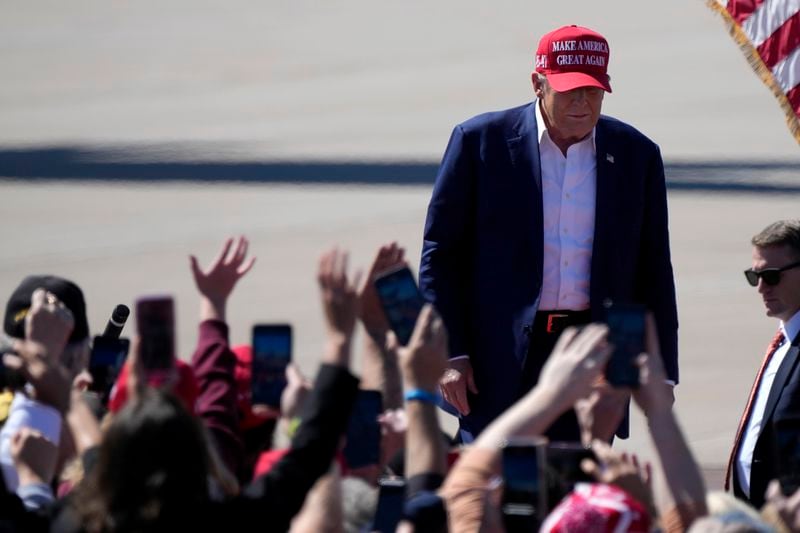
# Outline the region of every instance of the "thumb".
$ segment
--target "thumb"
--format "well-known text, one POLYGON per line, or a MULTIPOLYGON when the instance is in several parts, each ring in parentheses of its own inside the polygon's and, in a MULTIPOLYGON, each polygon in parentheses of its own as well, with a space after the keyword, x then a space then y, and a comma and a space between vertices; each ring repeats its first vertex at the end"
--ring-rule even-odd
POLYGON ((23 359, 19 356, 15 354, 9 353, 5 353, 2 358, 2 362, 5 367, 9 369, 16 370, 22 370, 24 366, 23 359))
POLYGON ((385 346, 386 350, 390 352, 394 352, 398 350, 399 344, 397 338, 393 331, 389 330, 386 336, 385 346))
POLYGON ((470 368, 467 373, 467 379, 469 390, 474 394, 478 394, 478 391, 479 392, 474 379, 474 374, 471 368, 470 368))
POLYGON ((766 500, 774 502, 781 499, 782 495, 779 483, 777 480, 773 479, 769 484, 766 493, 766 500))
POLYGON ((194 278, 196 283, 202 276, 202 272, 200 269, 196 256, 192 255, 189 256, 190 262, 190 268, 192 272, 194 278))
POLYGON ((285 375, 289 384, 293 384, 300 385, 305 381, 305 378, 296 366, 291 362, 286 368, 285 375))
POLYGON ((581 461, 580 466, 582 471, 594 479, 599 480, 600 478, 600 468, 596 462, 590 459, 586 458, 581 461))

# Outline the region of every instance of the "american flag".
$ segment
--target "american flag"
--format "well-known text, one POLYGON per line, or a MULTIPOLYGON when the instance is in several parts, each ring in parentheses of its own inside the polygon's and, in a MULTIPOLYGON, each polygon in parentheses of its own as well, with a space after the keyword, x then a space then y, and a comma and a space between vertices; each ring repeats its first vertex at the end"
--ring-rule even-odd
POLYGON ((789 129, 800 144, 800 0, 707 0, 708 6, 720 13, 725 20, 732 36, 742 49, 754 70, 775 95, 786 115, 789 129))

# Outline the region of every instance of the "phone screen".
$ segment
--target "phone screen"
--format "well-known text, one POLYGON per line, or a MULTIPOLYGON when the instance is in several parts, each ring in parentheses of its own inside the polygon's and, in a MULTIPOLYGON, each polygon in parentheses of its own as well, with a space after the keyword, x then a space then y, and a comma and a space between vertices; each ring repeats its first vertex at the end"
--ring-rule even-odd
POLYGON ((380 459, 380 446, 381 430, 377 418, 383 412, 382 395, 379 391, 371 390, 359 390, 354 408, 351 415, 346 436, 346 442, 344 450, 344 454, 348 467, 355 468, 378 464, 380 459))
POLYGON ((504 488, 502 502, 503 519, 507 531, 535 531, 545 516, 545 505, 547 488, 544 479, 543 465, 544 461, 544 442, 539 443, 508 443, 503 449, 503 474, 504 488))
POLYGON ((140 354, 142 365, 149 370, 155 370, 172 368, 175 364, 175 338, 174 305, 172 297, 168 296, 141 297, 136 303, 137 330, 140 336, 140 354))
POLYGON ((410 339, 420 312, 424 304, 424 300, 421 295, 413 275, 408 267, 401 268, 382 274, 375 280, 375 286, 380 300, 390 326, 401 345, 407 345, 410 339))
POLYGON ((614 350, 608 362, 605 373, 606 379, 613 387, 630 387, 635 388, 639 386, 639 369, 636 365, 635 360, 645 349, 645 307, 638 305, 630 305, 614 304, 607 307, 606 319, 609 328, 608 341, 614 346, 614 350))
POLYGON ((286 368, 291 361, 292 351, 292 330, 289 324, 261 324, 253 327, 252 338, 252 378, 251 387, 253 404, 263 404, 279 409, 281 396, 287 384, 286 375, 286 368))
POLYGON ((583 482, 594 482, 593 478, 582 470, 580 465, 583 459, 591 459, 597 461, 594 452, 578 443, 568 442, 553 442, 547 444, 546 453, 546 470, 545 477, 547 484, 547 509, 551 510, 568 494, 572 491, 576 483, 583 482))
POLYGON ((800 487, 800 418, 775 420, 775 442, 778 478, 783 495, 788 497, 795 493, 800 487))
POLYGON ((105 402, 119 374, 121 368, 128 354, 130 341, 126 338, 109 338, 101 336, 96 336, 93 341, 89 365, 89 370, 92 377, 92 383, 89 389, 100 394, 104 402, 105 402))
POLYGON ((376 531, 382 533, 395 533, 398 524, 402 518, 405 499, 405 491, 406 485, 404 480, 392 478, 379 479, 379 493, 375 516, 372 531, 376 531))

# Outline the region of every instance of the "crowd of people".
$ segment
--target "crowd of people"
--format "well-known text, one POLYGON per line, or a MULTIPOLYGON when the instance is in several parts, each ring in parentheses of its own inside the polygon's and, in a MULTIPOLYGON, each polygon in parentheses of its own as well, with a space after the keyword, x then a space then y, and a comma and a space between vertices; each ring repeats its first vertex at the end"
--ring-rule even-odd
POLYGON ((736 525, 741 531, 797 530, 800 513, 800 494, 786 497, 773 485, 761 512, 722 494, 709 495, 676 419, 652 316, 647 321, 647 351, 637 359, 641 385, 631 395, 645 416, 657 458, 651 467, 608 446, 608 435, 598 435, 590 413, 598 397, 616 394, 601 378, 611 350, 605 324, 593 323, 580 329, 568 328, 560 337, 535 387, 496 419, 468 447, 456 447, 438 424, 439 383, 447 367, 448 345, 445 324, 431 304, 424 305, 409 343, 399 346, 381 307, 373 282, 379 273, 405 264, 404 250, 395 243, 382 246, 361 280, 354 280, 348 271, 348 253, 333 248, 319 258, 318 281, 326 338, 313 384, 290 365, 279 411, 248 402, 249 383, 241 378, 243 349, 229 345, 225 306, 238 281, 253 268, 246 238, 228 239, 217 259, 205 269, 193 257, 191 272, 201 300, 197 347, 188 364, 178 359, 163 375, 143 367, 139 335, 133 335, 129 356, 107 402, 97 406, 97 396, 87 392, 90 333, 82 291, 73 282, 54 276, 26 277, 8 301, 4 322, 7 350, 3 357, 5 374, 23 376, 17 381, 6 379, 7 393, 13 394, 0 433, 0 460, 3 466, 0 525, 4 531, 220 531, 375 531, 383 527, 375 512, 385 479, 404 480, 397 531, 525 531, 504 504, 503 451, 509 442, 534 442, 564 412, 582 401, 589 416, 580 416, 582 445, 593 450, 594 460, 584 460, 581 467, 595 481, 579 483, 562 499, 535 510, 534 523, 547 531, 715 531, 736 525), (381 452, 376 464, 352 468, 341 453, 358 390, 380 391, 383 401, 381 452), (292 435, 288 448, 273 447, 275 432, 292 435), (357 323, 363 324, 364 344, 359 351, 352 345, 357 323), (352 371, 354 352, 361 352, 361 378, 352 371))

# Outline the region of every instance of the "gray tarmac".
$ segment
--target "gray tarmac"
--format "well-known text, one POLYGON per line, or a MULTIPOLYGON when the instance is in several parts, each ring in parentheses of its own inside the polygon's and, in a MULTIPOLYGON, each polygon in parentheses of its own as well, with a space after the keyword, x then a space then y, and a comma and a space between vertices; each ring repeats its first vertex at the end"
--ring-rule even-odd
MULTIPOLYGON (((100 332, 114 306, 144 293, 169 292, 177 297, 180 353, 188 358, 194 344, 198 301, 188 269, 188 253, 210 262, 226 235, 247 234, 258 261, 253 272, 240 284, 229 306, 233 342, 247 343, 252 323, 289 320, 295 327, 297 357, 303 371, 313 373, 324 335, 314 277, 320 251, 337 244, 352 250, 352 264, 365 266, 380 243, 397 239, 417 266, 430 183, 423 179, 410 186, 401 179, 348 179, 347 172, 326 185, 325 165, 291 178, 242 183, 223 166, 209 183, 175 182, 175 166, 149 167, 147 181, 124 181, 138 177, 115 163, 215 162, 264 164, 248 172, 275 171, 270 162, 421 162, 433 168, 454 124, 480 112, 514 106, 531 99, 529 76, 535 44, 542 33, 563 24, 580 23, 602 31, 610 40, 613 94, 606 97, 603 111, 632 123, 658 142, 668 166, 672 245, 679 299, 681 374, 676 406, 691 446, 710 478, 716 482, 764 348, 777 324, 765 316, 757 293, 746 285, 741 271, 750 265, 750 236, 775 219, 799 216, 800 153, 771 94, 754 75, 719 19, 699 0, 643 2, 633 0, 542 2, 454 0, 391 3, 362 0, 270 2, 105 2, 94 0, 74 2, 6 0, 0 10, 0 244, 0 294, 7 295, 25 274, 53 272, 76 280, 86 291, 92 328, 100 332), (52 165, 53 151, 69 157, 69 164, 52 165), (95 157, 111 165, 100 172, 91 163, 95 157), (24 168, 15 157, 24 152, 24 168)), ((632 438, 619 446, 650 456, 643 420, 634 415, 632 438)))

